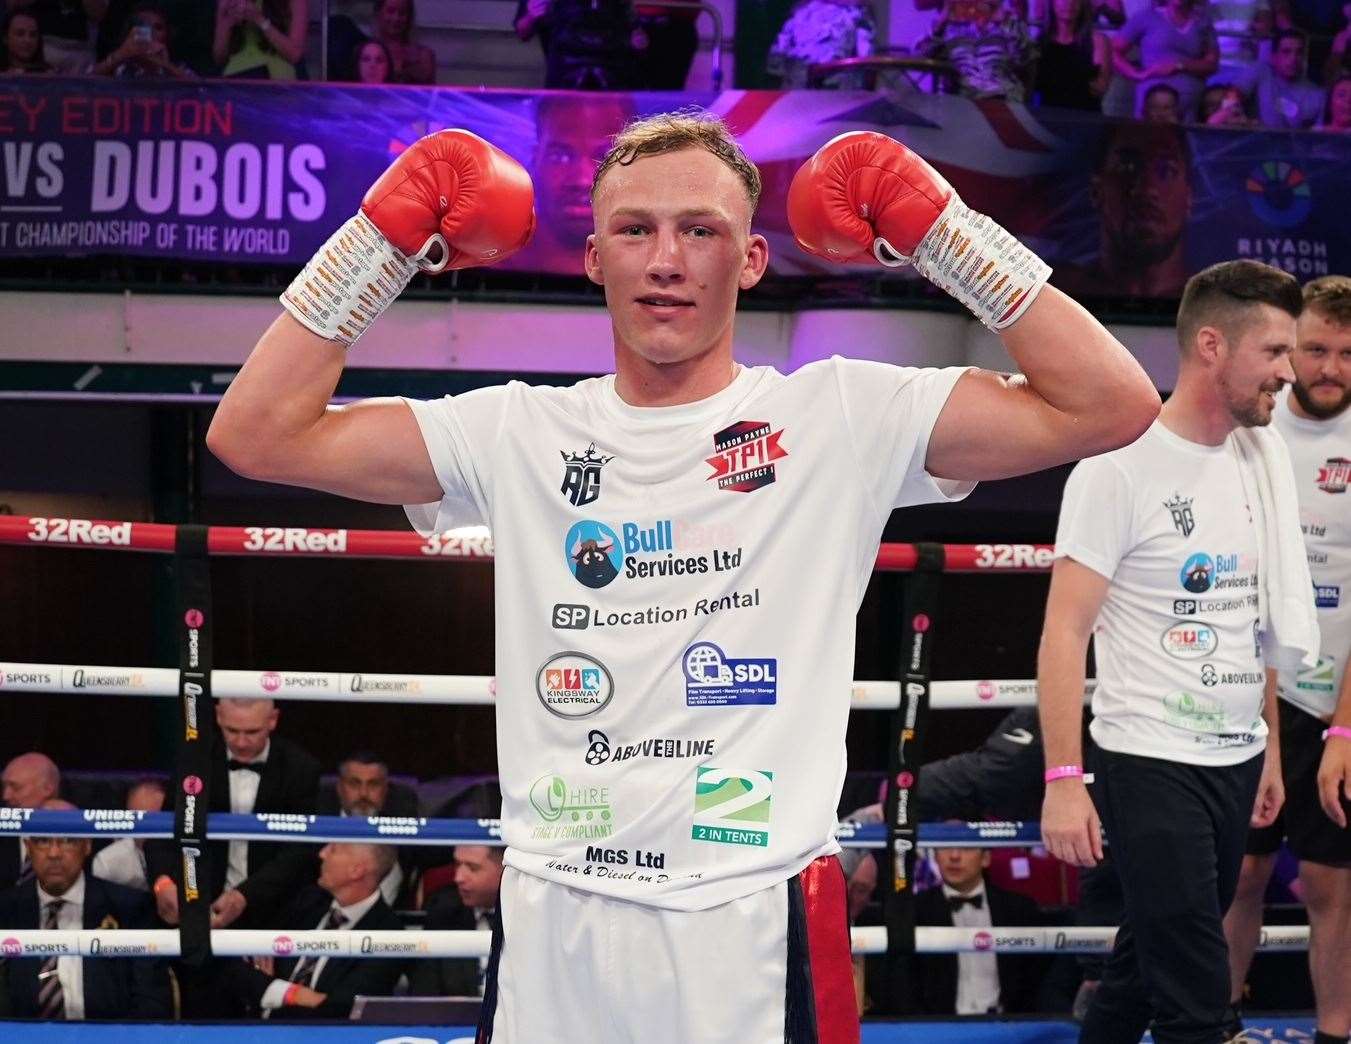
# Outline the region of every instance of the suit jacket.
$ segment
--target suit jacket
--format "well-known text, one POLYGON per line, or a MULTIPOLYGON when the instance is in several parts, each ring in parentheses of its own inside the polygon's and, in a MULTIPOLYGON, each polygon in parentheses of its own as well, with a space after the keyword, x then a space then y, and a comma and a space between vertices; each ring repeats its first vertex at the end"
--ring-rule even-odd
MULTIPOLYGON (((924 954, 882 959, 875 967, 873 981, 869 988, 875 1014, 913 1014, 950 1015, 955 1014, 958 982, 958 954, 924 954)), ((1049 963, 1044 955, 1020 954, 997 954, 996 960, 1002 1011, 1012 1014, 1036 1011, 1039 985, 1049 963)), ((994 887, 987 879, 985 887, 993 927, 1037 926, 1044 920, 1036 904, 1025 896, 994 887)), ((952 914, 941 888, 936 887, 915 896, 915 925, 953 927, 952 914)))
MULTIPOLYGON (((287 901, 317 877, 317 849, 311 844, 257 841, 248 842, 247 878, 238 887, 248 902, 244 914, 231 928, 271 927, 287 901)), ((261 775, 253 812, 314 814, 317 806, 320 765, 314 757, 293 742, 273 734, 268 756, 261 775)), ((182 871, 176 846, 170 841, 148 841, 145 850, 148 878, 152 882, 164 873, 178 880, 182 871)), ((229 778, 224 744, 218 742, 212 758, 209 812, 230 813, 229 778)), ((214 842, 207 845, 206 895, 213 899, 224 891, 228 856, 228 842, 214 842)))
MULTIPOLYGON (((317 1009, 289 1006, 277 1011, 274 1017, 289 1019, 294 1018, 348 1019, 356 995, 391 996, 405 969, 403 961, 390 958, 353 959, 340 957, 328 959, 314 987, 327 997, 317 1009)), ((250 1015, 258 1015, 263 994, 274 978, 289 979, 299 958, 285 958, 275 960, 274 975, 270 976, 244 962, 227 962, 228 980, 250 1015)), ((276 927, 297 931, 316 929, 333 903, 332 895, 315 885, 310 885, 288 905, 276 927)), ((381 897, 349 931, 402 930, 403 922, 381 897)))
MULTIPOLYGON (((85 958, 82 969, 85 1017, 89 1019, 160 1019, 171 1017, 171 994, 164 961, 136 958, 85 958)), ((150 895, 86 874, 82 924, 85 929, 99 928, 109 917, 122 929, 139 929, 157 927, 150 895)), ((43 961, 37 957, 0 960, 0 1015, 11 1017, 38 1017, 38 977, 43 961)), ((0 894, 0 928, 35 929, 41 925, 36 881, 31 880, 0 894)))
MULTIPOLYGON (((480 995, 480 966, 477 958, 427 958, 410 961, 409 973, 409 994, 415 996, 445 996, 470 997, 480 995)), ((460 903, 458 896, 452 888, 438 894, 427 913, 424 928, 428 930, 475 930, 477 926, 474 911, 460 903)))

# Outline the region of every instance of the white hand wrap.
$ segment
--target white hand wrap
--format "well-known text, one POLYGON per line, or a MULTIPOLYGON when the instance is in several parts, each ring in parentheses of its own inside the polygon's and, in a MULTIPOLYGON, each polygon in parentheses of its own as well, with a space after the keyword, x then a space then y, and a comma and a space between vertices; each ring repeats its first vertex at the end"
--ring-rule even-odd
POLYGON ((311 259, 280 298, 281 304, 299 322, 317 335, 351 346, 365 330, 400 294, 417 271, 417 266, 394 247, 361 211, 339 228, 311 259))
POLYGON ((889 268, 912 262, 918 272, 966 306, 989 330, 1002 330, 1017 320, 1029 307, 1051 275, 1051 267, 988 216, 968 209, 955 194, 931 229, 920 242, 913 257, 904 257, 880 236, 874 243, 874 255, 889 268))

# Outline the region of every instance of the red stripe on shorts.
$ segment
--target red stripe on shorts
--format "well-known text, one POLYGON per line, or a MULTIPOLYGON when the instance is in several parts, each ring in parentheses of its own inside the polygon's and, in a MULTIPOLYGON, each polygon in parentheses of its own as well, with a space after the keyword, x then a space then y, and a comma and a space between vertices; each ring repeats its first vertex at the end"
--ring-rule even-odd
POLYGON ((834 855, 815 859, 799 875, 802 891, 818 1033, 818 1044, 860 1044, 860 1026, 855 994, 847 909, 846 882, 838 860, 834 855))

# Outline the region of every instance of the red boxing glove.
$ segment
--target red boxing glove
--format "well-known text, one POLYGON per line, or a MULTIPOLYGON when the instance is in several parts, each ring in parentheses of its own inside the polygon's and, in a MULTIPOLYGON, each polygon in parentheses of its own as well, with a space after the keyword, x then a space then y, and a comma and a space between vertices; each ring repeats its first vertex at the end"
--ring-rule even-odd
POLYGON ((956 193, 933 167, 901 143, 877 132, 849 132, 827 142, 795 175, 788 194, 788 218, 797 243, 803 250, 836 263, 870 259, 896 261, 910 257, 956 193), (877 251, 888 248, 899 257, 878 256, 877 251))
POLYGON ((1024 315, 1050 276, 1050 267, 991 218, 968 209, 950 186, 927 162, 900 143, 873 131, 842 134, 826 144, 796 174, 789 190, 788 217, 799 247, 833 262, 874 260, 890 268, 910 262, 920 274, 964 304, 991 330, 1003 330, 1024 315))
POLYGON ((360 209, 394 247, 425 271, 432 272, 495 263, 508 257, 527 244, 534 230, 533 189, 529 173, 515 159, 477 135, 464 130, 450 129, 427 135, 405 150, 365 194, 360 209))

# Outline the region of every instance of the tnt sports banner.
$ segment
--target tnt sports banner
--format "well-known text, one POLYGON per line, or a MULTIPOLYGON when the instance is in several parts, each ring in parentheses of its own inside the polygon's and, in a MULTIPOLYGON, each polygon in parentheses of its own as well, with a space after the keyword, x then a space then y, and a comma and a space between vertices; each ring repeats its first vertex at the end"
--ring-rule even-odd
MULTIPOLYGON (((1070 1022, 1000 1021, 956 1019, 946 1022, 863 1023, 862 1044, 967 1044, 978 1039, 982 1044, 1073 1044, 1078 1038, 1078 1026, 1070 1022)), ((29 1044, 235 1044, 241 1034, 239 1025, 166 1024, 125 1025, 111 1023, 45 1022, 12 1023, 15 1037, 29 1044)), ((332 1023, 312 1028, 261 1023, 248 1025, 248 1036, 259 1044, 474 1044, 473 1027, 345 1025, 332 1023)), ((1314 1041, 1313 1019, 1256 1019, 1245 1020, 1253 1041, 1291 1042, 1314 1041)), ((6 1023, 0 1020, 0 1034, 4 1034, 6 1023)))
MULTIPOLYGON (((839 270, 801 252, 792 241, 784 208, 793 173, 822 143, 847 130, 877 130, 901 139, 937 165, 972 206, 988 212, 1047 257, 1062 287, 1083 295, 1176 296, 1188 275, 1212 261, 1239 256, 1263 259, 1304 277, 1351 269, 1351 208, 1345 207, 1344 170, 1351 168, 1351 136, 1250 132, 1113 122, 1002 103, 923 94, 816 91, 698 94, 572 94, 299 84, 155 84, 16 77, 0 87, 0 257, 106 254, 299 266, 355 210, 365 190, 395 157, 425 133, 448 127, 465 127, 494 142, 530 167, 536 186, 539 229, 531 245, 505 264, 514 270, 580 275, 584 238, 592 230, 589 184, 611 135, 631 118, 697 103, 723 116, 761 169, 765 189, 754 227, 771 241, 771 270, 784 275, 839 275, 839 270)), ((908 278, 910 273, 868 267, 870 278, 908 278)))

